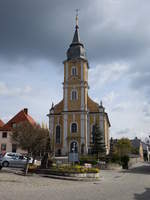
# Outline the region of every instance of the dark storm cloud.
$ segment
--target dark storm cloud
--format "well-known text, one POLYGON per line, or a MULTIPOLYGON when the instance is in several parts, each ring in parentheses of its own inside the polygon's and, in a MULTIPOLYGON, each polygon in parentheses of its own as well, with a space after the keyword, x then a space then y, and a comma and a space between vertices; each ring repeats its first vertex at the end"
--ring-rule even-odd
POLYGON ((26 0, 28 1, 20 0, 14 0, 12 1, 8 0, 0 1, 0 55, 9 58, 16 58, 20 56, 35 57, 45 57, 55 61, 62 60, 65 58, 65 53, 72 39, 73 35, 74 18, 75 14, 75 8, 77 8, 78 3, 82 8, 84 5, 85 10, 88 6, 88 1, 72 1, 62 0, 64 1, 57 0, 53 1, 47 0, 26 0))
MULTIPOLYGON (((117 1, 110 1, 112 0, 105 1, 75 0, 25 0, 27 1, 21 0, 0 0, 0 56, 9 59, 16 59, 19 57, 27 57, 28 59, 35 58, 45 58, 58 63, 65 59, 65 53, 73 37, 75 12, 76 7, 80 9, 80 27, 81 39, 86 47, 89 60, 93 62, 112 62, 118 60, 128 60, 140 54, 148 45, 146 31, 140 31, 140 27, 134 23, 132 28, 125 24, 132 19, 135 11, 138 7, 135 2, 135 8, 130 6, 128 10, 128 5, 116 4, 117 1), (113 9, 115 6, 115 10, 117 5, 124 14, 120 13, 114 17, 115 13, 113 9), (125 16, 127 11, 129 16, 125 16)), ((138 15, 138 9, 136 14, 138 15)))
POLYGON ((131 80, 130 83, 131 88, 137 91, 146 97, 149 103, 150 103, 150 58, 150 49, 147 49, 149 50, 142 52, 144 53, 139 56, 141 57, 137 57, 132 64, 130 69, 128 73, 130 80, 131 80))
POLYGON ((61 66, 61 62, 66 58, 65 54, 73 37, 75 22, 75 9, 80 8, 79 20, 81 41, 85 44, 89 61, 93 64, 101 64, 105 63, 112 64, 116 62, 125 61, 130 67, 129 73, 130 79, 130 88, 142 90, 149 96, 146 88, 150 83, 150 63, 149 59, 150 55, 149 50, 150 44, 149 33, 150 35, 150 30, 147 24, 149 23, 148 12, 149 14, 150 3, 145 4, 141 4, 136 0, 123 2, 110 0, 97 0, 93 1, 87 0, 52 0, 12 0, 0 0, 0 60, 7 60, 8 65, 0 65, 1 69, 13 68, 15 65, 9 65, 8 62, 13 63, 22 62, 23 59, 26 63, 32 60, 45 59, 50 61, 56 65, 61 66))

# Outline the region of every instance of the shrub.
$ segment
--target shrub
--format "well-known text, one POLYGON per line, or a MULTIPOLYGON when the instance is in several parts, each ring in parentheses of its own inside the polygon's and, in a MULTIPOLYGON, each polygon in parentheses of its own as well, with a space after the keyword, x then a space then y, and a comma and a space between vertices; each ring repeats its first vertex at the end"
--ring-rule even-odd
POLYGON ((119 155, 117 154, 113 154, 111 158, 111 162, 113 163, 117 163, 120 164, 121 163, 121 159, 119 155))
POLYGON ((33 173, 37 171, 35 170, 39 167, 37 165, 33 164, 29 164, 28 172, 33 173))
POLYGON ((97 160, 95 155, 90 155, 86 156, 81 156, 80 159, 80 164, 83 165, 86 163, 91 163, 89 164, 96 165, 97 164, 97 160))
POLYGON ((97 168, 88 168, 88 173, 99 173, 101 171, 97 168))
POLYGON ((123 169, 128 169, 129 156, 127 155, 125 155, 121 157, 121 162, 123 169))
POLYGON ((29 164, 29 169, 34 170, 32 169, 37 169, 37 165, 33 164, 29 164))

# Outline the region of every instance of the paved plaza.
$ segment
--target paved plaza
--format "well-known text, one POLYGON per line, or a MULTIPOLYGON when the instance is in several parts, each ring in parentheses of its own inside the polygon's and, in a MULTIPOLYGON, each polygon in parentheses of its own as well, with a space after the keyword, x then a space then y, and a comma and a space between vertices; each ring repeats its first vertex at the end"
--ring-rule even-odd
POLYGON ((76 181, 58 180, 44 177, 40 177, 37 175, 24 177, 24 176, 14 174, 12 171, 7 170, 3 169, 0 173, 0 200, 133 200, 131 199, 138 200, 150 200, 150 164, 139 164, 133 168, 128 171, 101 171, 101 180, 97 182, 86 182, 76 181))

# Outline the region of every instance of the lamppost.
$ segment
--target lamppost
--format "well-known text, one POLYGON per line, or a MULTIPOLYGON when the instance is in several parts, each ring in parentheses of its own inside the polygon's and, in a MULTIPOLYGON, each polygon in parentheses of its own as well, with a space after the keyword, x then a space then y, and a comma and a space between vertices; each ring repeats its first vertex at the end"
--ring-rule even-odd
POLYGON ((75 142, 73 142, 72 153, 73 151, 73 164, 74 166, 75 158, 75 142))

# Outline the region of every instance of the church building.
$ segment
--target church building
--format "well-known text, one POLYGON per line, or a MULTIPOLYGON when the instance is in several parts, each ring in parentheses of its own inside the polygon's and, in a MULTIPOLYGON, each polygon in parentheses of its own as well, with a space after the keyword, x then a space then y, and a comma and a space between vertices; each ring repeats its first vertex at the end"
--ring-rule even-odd
POLYGON ((69 47, 67 51, 67 59, 63 62, 64 66, 64 71, 63 94, 63 99, 56 105, 52 104, 52 106, 47 116, 49 117, 49 128, 53 151, 55 152, 55 155, 67 155, 71 152, 77 152, 80 154, 87 154, 91 152, 91 145, 93 141, 93 133, 94 125, 97 124, 101 130, 103 134, 104 140, 106 147, 106 153, 108 154, 110 149, 109 140, 109 130, 110 124, 108 116, 101 102, 100 105, 92 100, 88 95, 88 91, 89 87, 88 82, 88 73, 89 67, 88 62, 85 51, 84 45, 81 43, 79 35, 78 16, 77 14, 76 19, 76 23, 74 36, 72 42, 69 47))

